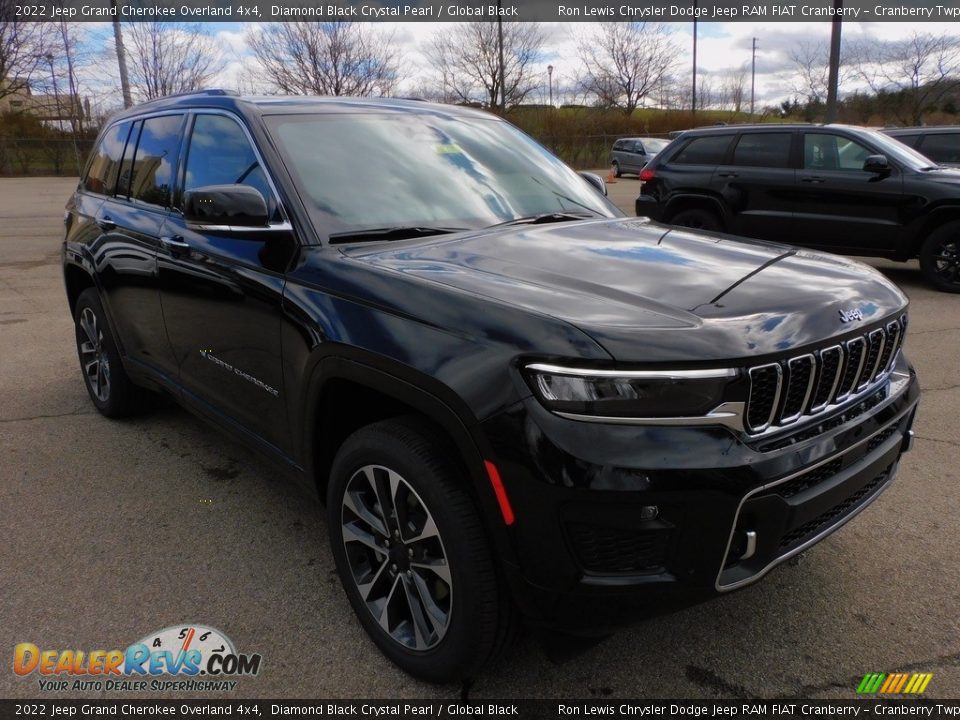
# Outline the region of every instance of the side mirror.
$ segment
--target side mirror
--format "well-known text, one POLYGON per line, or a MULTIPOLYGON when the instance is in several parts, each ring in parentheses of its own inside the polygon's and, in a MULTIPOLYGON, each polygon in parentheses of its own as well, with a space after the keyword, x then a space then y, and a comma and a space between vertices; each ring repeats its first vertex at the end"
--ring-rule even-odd
POLYGON ((891 167, 886 156, 881 154, 866 156, 863 165, 863 171, 879 174, 885 174, 891 172, 891 167))
POLYGON ((238 184, 206 186, 187 191, 184 196, 184 216, 188 224, 207 227, 215 226, 219 229, 238 228, 262 228, 268 225, 269 213, 266 201, 258 190, 250 186, 238 184))
POLYGON ((596 191, 606 197, 608 193, 606 184, 602 178, 595 174, 587 172, 579 172, 579 175, 592 186, 593 186, 596 191))

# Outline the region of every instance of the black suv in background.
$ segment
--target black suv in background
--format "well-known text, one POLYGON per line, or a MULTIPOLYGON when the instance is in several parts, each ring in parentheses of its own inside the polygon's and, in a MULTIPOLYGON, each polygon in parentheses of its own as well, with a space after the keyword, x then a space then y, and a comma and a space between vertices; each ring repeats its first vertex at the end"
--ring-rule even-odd
POLYGON ((83 379, 97 410, 114 419, 146 408, 158 390, 269 456, 326 504, 330 546, 347 598, 370 637, 398 666, 429 681, 469 677, 507 644, 520 617, 539 632, 605 633, 619 619, 681 606, 744 586, 846 523, 888 487, 909 441, 920 389, 902 350, 908 299, 883 276, 855 262, 778 245, 705 235, 624 217, 593 185, 506 122, 476 110, 400 100, 245 98, 210 92, 151 102, 121 113, 106 125, 67 209, 63 267, 83 379))
POLYGON ((938 164, 947 166, 960 168, 960 126, 937 126, 935 127, 912 127, 883 129, 884 133, 911 147, 938 164))
POLYGON ((637 214, 681 226, 735 234, 852 255, 884 257, 904 261, 918 256, 924 277, 939 290, 960 293, 960 170, 946 169, 879 131, 840 125, 759 125, 703 128, 685 132, 654 158, 640 174, 643 184, 635 205, 637 214))

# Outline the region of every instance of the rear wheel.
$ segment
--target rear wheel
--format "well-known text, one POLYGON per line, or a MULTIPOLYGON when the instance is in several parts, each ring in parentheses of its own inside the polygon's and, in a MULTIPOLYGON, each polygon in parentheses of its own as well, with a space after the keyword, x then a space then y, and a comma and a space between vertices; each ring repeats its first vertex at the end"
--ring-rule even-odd
POLYGON ((79 359, 84 380, 89 396, 100 413, 110 418, 120 418, 134 414, 150 406, 152 398, 149 392, 133 384, 126 373, 96 289, 88 288, 81 293, 77 300, 75 308, 75 333, 79 359))
POLYGON ((937 289, 945 292, 960 293, 960 221, 954 221, 943 225, 930 234, 922 245, 919 256, 921 271, 928 282, 937 289))
POLYGON ((333 464, 328 491, 328 518, 332 550, 345 592, 361 624, 383 653, 406 672, 434 683, 469 678, 504 647, 515 612, 504 594, 475 506, 462 485, 463 474, 446 443, 427 425, 412 417, 379 422, 358 431, 345 441, 333 464))
POLYGON ((722 225, 719 217, 714 213, 708 210, 700 208, 693 208, 678 212, 669 221, 672 225, 694 229, 717 232, 722 230, 722 225))

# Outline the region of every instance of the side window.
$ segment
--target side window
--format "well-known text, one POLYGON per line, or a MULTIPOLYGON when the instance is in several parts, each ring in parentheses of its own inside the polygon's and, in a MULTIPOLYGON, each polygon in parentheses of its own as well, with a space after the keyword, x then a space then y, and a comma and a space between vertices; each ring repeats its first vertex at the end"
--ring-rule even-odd
POLYGON ((733 165, 771 168, 788 168, 792 135, 788 133, 754 133, 741 136, 734 150, 733 165))
POLYGON ((133 163, 129 191, 131 199, 163 208, 170 207, 170 197, 179 149, 183 115, 167 115, 145 119, 143 123, 133 163))
POLYGON ((896 140, 911 147, 916 148, 920 137, 919 135, 898 135, 892 136, 896 140))
POLYGON ((198 114, 195 120, 187 156, 184 186, 185 191, 208 185, 233 184, 244 184, 258 189, 267 201, 272 215, 277 214, 277 205, 263 170, 243 130, 237 121, 223 115, 209 114, 198 114))
POLYGON ((733 135, 719 135, 693 138, 670 162, 681 164, 694 164, 717 165, 723 162, 732 139, 733 135))
POLYGON ((127 121, 116 124, 106 131, 96 149, 83 182, 83 188, 89 192, 106 195, 112 194, 116 185, 120 164, 131 123, 127 121))
POLYGON ((942 134, 931 134, 926 136, 920 149, 921 153, 936 162, 945 163, 960 163, 960 133, 944 133, 942 134))
POLYGON ((872 152, 856 141, 836 135, 809 133, 804 135, 804 168, 808 169, 862 171, 864 161, 872 152))

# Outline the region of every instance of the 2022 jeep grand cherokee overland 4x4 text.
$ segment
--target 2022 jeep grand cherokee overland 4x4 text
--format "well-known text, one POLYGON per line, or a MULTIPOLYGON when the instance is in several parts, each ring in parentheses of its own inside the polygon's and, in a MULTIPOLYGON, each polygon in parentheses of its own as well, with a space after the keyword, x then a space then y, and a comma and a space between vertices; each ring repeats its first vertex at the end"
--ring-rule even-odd
POLYGON ((668 609, 745 585, 846 522, 887 487, 908 444, 919 390, 902 351, 908 300, 882 276, 857 263, 782 246, 705 236, 623 216, 603 197, 602 183, 579 176, 509 124, 481 112, 412 101, 237 97, 210 92, 152 102, 117 115, 104 129, 67 212, 63 265, 83 376, 93 403, 109 418, 136 412, 149 392, 163 390, 194 411, 272 455, 326 503, 332 552, 349 601, 374 643, 405 670, 432 681, 472 675, 503 646, 519 618, 543 631, 604 632, 618 616, 668 609))

